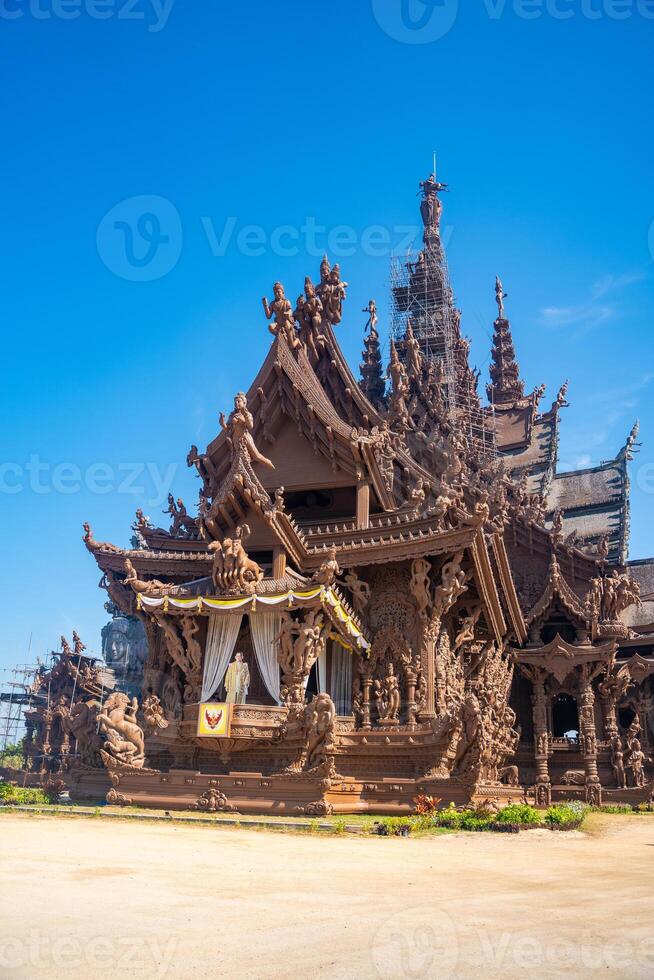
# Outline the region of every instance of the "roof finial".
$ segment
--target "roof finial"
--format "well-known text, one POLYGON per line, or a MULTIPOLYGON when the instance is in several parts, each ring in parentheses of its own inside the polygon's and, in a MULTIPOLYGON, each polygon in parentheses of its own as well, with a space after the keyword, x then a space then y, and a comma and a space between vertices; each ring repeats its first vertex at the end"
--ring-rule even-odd
POLYGON ((490 370, 491 384, 487 385, 488 397, 492 404, 504 404, 515 401, 524 397, 524 384, 520 377, 519 367, 516 358, 511 331, 510 324, 505 315, 504 300, 508 295, 504 290, 500 277, 496 275, 495 291, 498 310, 498 316, 494 324, 494 331, 490 370))
POLYGON ((499 312, 498 319, 503 320, 505 319, 504 312, 504 299, 508 298, 508 293, 504 292, 502 281, 499 276, 496 276, 496 284, 495 288, 496 300, 499 312))

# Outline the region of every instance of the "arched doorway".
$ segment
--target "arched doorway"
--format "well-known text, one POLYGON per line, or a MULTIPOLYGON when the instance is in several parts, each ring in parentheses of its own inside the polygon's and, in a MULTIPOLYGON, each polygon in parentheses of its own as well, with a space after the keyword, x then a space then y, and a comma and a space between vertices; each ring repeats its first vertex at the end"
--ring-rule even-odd
POLYGON ((564 738, 562 737, 578 738, 579 730, 579 717, 577 701, 573 696, 567 693, 560 693, 555 698, 552 704, 552 733, 555 738, 564 738))

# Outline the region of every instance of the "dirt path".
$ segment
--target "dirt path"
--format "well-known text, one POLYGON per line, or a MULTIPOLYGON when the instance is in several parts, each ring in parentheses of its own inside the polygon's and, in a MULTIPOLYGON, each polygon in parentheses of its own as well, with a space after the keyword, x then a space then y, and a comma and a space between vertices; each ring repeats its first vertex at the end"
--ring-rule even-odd
POLYGON ((461 835, 412 840, 303 836, 251 831, 82 819, 0 816, 0 977, 46 980, 73 975, 83 978, 298 978, 508 977, 589 976, 651 977, 654 973, 654 819, 637 817, 595 818, 593 836, 531 832, 518 835, 461 835))

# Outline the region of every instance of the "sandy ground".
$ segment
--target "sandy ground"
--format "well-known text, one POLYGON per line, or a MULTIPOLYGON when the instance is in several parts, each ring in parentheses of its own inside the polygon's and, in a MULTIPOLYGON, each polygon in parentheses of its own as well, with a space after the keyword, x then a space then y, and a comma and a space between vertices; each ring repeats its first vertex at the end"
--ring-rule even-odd
POLYGON ((654 976, 654 817, 594 817, 590 835, 531 832, 518 835, 449 835, 417 840, 316 836, 74 818, 0 816, 0 978, 192 978, 387 978, 603 976, 646 977, 654 976))

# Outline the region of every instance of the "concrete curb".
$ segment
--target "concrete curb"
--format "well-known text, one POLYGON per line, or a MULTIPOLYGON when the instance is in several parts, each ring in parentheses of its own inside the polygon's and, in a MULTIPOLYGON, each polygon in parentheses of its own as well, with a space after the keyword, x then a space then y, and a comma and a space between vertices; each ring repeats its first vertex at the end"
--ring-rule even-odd
POLYGON ((179 812, 155 814, 145 814, 136 812, 109 810, 105 807, 22 805, 2 804, 0 808, 0 812, 16 812, 54 816, 69 816, 92 817, 96 819, 115 819, 200 825, 238 827, 245 830, 249 827, 303 831, 310 830, 339 835, 340 833, 361 834, 365 829, 359 825, 349 825, 337 832, 333 824, 315 821, 300 821, 292 822, 267 820, 266 818, 240 819, 235 816, 192 816, 179 812))

